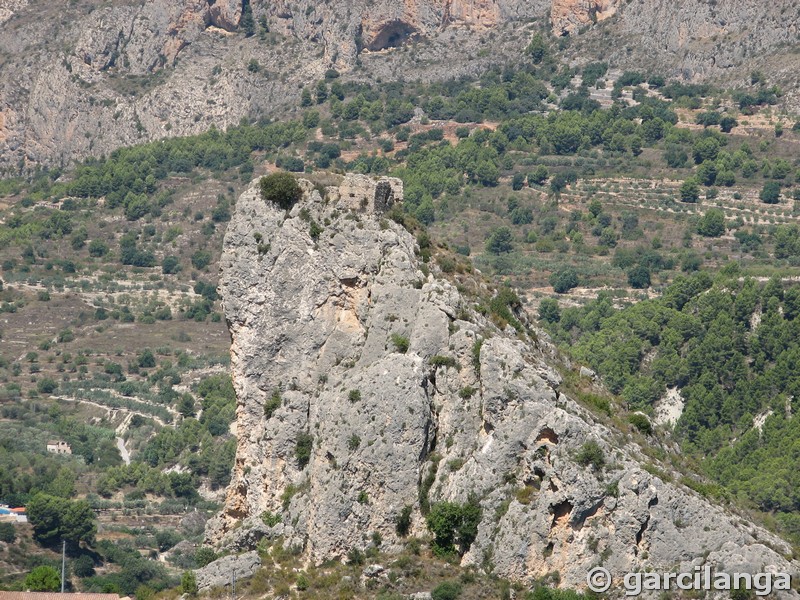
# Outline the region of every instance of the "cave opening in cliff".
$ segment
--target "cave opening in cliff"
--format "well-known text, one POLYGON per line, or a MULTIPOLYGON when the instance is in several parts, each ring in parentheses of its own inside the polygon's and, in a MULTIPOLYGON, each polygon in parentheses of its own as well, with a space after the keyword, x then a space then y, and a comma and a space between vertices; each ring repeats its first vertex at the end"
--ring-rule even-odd
POLYGON ((377 51, 392 48, 396 48, 401 46, 413 35, 418 31, 415 28, 407 23, 399 20, 395 20, 388 23, 381 28, 379 32, 368 45, 367 49, 371 51, 377 51))

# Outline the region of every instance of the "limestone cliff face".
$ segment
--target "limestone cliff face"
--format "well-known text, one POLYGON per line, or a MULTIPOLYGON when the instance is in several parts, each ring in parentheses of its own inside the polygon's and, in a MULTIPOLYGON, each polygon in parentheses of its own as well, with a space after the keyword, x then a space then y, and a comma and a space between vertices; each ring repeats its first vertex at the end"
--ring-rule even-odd
POLYGON ((409 37, 415 35, 429 35, 437 30, 450 25, 465 25, 480 28, 491 28, 501 23, 501 8, 499 0, 438 0, 431 2, 423 2, 419 0, 406 0, 402 3, 385 1, 382 5, 365 13, 362 19, 362 36, 366 49, 379 50, 399 46, 409 37))
POLYGON ((80 4, 0 0, 0 173, 44 165, 60 165, 88 156, 106 154, 118 147, 174 135, 188 135, 237 123, 243 117, 281 117, 295 107, 302 87, 320 79, 333 66, 349 77, 369 81, 431 81, 482 73, 491 64, 514 64, 539 24, 549 23, 555 35, 571 34, 574 42, 562 58, 579 64, 601 59, 615 67, 645 69, 687 79, 713 78, 728 84, 740 82, 756 67, 783 85, 788 109, 800 107, 800 64, 783 59, 780 48, 796 43, 799 23, 794 1, 720 0, 713 2, 644 0, 630 4, 615 0, 335 0, 324 1, 252 0, 250 4, 255 20, 266 19, 272 37, 245 37, 241 30, 242 0, 144 0, 140 2, 105 2, 89 0, 80 4), (412 52, 391 51, 413 40, 418 43, 412 52), (246 68, 253 59, 262 67, 256 74, 246 68))
POLYGON ((394 522, 403 507, 411 507, 412 535, 426 534, 422 511, 426 502, 479 500, 483 511, 477 538, 461 561, 525 582, 558 570, 562 585, 584 587, 587 570, 601 563, 614 574, 635 570, 689 570, 705 562, 730 570, 795 569, 784 557, 791 554, 789 546, 765 531, 714 506, 687 489, 659 479, 642 469, 643 454, 627 434, 606 428, 559 390, 560 378, 528 335, 496 330, 448 280, 423 272, 414 237, 381 214, 402 197, 399 180, 348 176, 323 197, 306 181, 306 197, 287 214, 261 200, 255 185, 240 198, 225 238, 221 290, 232 337, 232 371, 238 399, 237 426, 240 433, 235 468, 223 512, 208 525, 207 541, 236 549, 252 548, 260 538, 283 536, 286 545, 300 546, 312 562, 343 558, 352 548, 366 549, 379 533, 383 551, 401 546, 394 522), (576 454, 590 441, 601 447, 607 466, 597 469, 576 463, 576 454), (298 440, 310 447, 307 463, 298 461, 298 440), (269 528, 260 517, 267 510, 281 522, 269 528), (323 230, 311 237, 312 222, 323 230))
POLYGON ((1 24, 11 18, 15 12, 27 5, 28 0, 0 0, 0 24, 1 24))
POLYGON ((553 0, 551 12, 551 19, 554 35, 567 35, 577 33, 580 28, 602 21, 614 15, 618 6, 623 0, 553 0))

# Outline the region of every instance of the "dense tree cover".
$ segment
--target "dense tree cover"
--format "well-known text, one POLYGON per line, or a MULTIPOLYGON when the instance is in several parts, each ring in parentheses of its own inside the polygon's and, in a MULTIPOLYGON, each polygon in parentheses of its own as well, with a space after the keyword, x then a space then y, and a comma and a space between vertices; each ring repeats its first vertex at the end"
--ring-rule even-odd
POLYGON ((97 543, 95 549, 104 561, 117 564, 120 570, 101 575, 85 578, 82 582, 87 591, 94 592, 116 593, 133 597, 141 586, 148 586, 150 593, 177 585, 178 579, 169 575, 163 564, 157 561, 151 560, 141 555, 132 540, 102 540, 97 543))
MULTIPOLYGON (((201 400, 202 414, 200 420, 187 416, 174 428, 164 428, 149 440, 135 461, 130 465, 122 465, 107 470, 98 482, 97 489, 100 494, 109 495, 116 490, 124 488, 134 488, 141 491, 163 496, 184 497, 191 501, 196 500, 196 477, 207 476, 213 488, 223 487, 228 484, 235 453, 235 439, 229 436, 229 428, 235 416, 236 397, 230 377, 226 375, 215 375, 203 379, 194 390, 201 400), (189 473, 163 473, 162 469, 179 463, 188 468, 189 473)), ((189 394, 180 401, 188 400, 187 414, 193 412, 194 402, 189 394)))
POLYGON ((795 400, 800 392, 800 375, 795 368, 800 357, 800 287, 786 287, 776 278, 762 285, 750 278, 739 279, 735 266, 725 269, 715 281, 705 272, 677 277, 659 299, 647 300, 621 310, 614 310, 610 296, 602 295, 582 308, 566 308, 557 312, 545 306, 543 319, 557 340, 571 345, 571 354, 600 373, 613 393, 619 394, 631 410, 651 411, 654 402, 664 395, 667 388, 678 388, 686 403, 676 430, 687 451, 705 458, 708 475, 763 511, 800 511, 800 476, 794 468, 793 448, 800 444, 800 429, 789 415, 796 411, 795 400), (769 413, 762 431, 753 428, 755 416, 769 413))
POLYGON ((158 180, 165 179, 170 173, 187 173, 198 167, 221 171, 243 164, 253 151, 277 149, 305 139, 307 130, 298 122, 291 121, 264 125, 243 124, 223 132, 213 129, 204 134, 185 138, 172 138, 138 146, 116 150, 105 160, 90 161, 78 168, 72 181, 65 191, 72 196, 83 197, 107 197, 107 203, 126 206, 135 197, 128 198, 129 194, 153 193, 158 180))
MULTIPOLYGON (((38 436, 20 435, 19 431, 5 430, 0 432, 0 500, 10 505, 23 506, 38 492, 67 499, 75 495, 77 478, 87 467, 101 469, 121 462, 113 437, 112 431, 84 423, 70 417, 61 416, 58 408, 52 408, 48 414, 44 414, 42 424, 36 424, 38 436), (47 438, 51 436, 66 440, 73 449, 72 457, 57 457, 47 453, 45 447, 47 438)), ((13 407, 9 407, 3 412, 6 417, 31 417, 13 407)))
POLYGON ((27 515, 34 531, 34 536, 37 541, 45 545, 52 545, 63 540, 73 546, 77 546, 80 542, 93 543, 96 532, 95 514, 86 501, 74 501, 41 493, 35 495, 27 505, 27 515))
POLYGON ((48 565, 41 565, 33 568, 26 576, 24 583, 25 589, 34 592, 56 592, 60 590, 60 573, 54 568, 48 565))

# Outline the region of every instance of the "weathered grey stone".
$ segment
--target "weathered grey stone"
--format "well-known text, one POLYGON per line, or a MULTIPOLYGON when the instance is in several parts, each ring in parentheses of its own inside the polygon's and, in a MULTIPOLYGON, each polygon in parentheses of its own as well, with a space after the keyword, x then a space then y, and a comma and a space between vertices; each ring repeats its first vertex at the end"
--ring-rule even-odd
POLYGON ((582 365, 579 372, 581 377, 589 378, 593 379, 596 377, 596 373, 591 369, 587 367, 583 366, 582 365))
MULTIPOLYGON (((6 60, 0 82, 0 168, 14 168, 22 158, 29 166, 66 164, 88 156, 107 154, 118 147, 175 135, 197 134, 213 125, 220 129, 238 123, 242 117, 283 117, 296 108, 302 88, 323 78, 328 67, 336 67, 346 79, 372 83, 381 80, 431 81, 480 75, 491 65, 517 62, 531 38, 530 21, 552 18, 557 32, 584 30, 561 55, 575 67, 596 60, 597 47, 603 48, 603 59, 618 70, 640 69, 645 60, 652 72, 685 79, 707 78, 742 87, 753 69, 764 71, 771 82, 796 82, 800 63, 786 60, 782 48, 795 43, 799 17, 793 0, 779 0, 768 3, 738 0, 623 3, 619 0, 351 0, 276 2, 252 0, 250 5, 256 20, 265 17, 280 42, 265 44, 257 35, 245 39, 240 30, 243 3, 239 0, 144 0, 140 2, 108 2, 100 0, 58 4, 25 0, 0 0, 0 51, 6 60), (132 75, 144 84, 135 95, 123 90, 115 82, 132 75), (252 59, 263 66, 256 74, 246 68, 252 59), (413 40, 413 52, 392 50, 413 40), (360 52, 356 40, 361 38, 365 49, 360 52), (593 24, 614 13, 614 18, 593 24)), ((800 87, 785 83, 782 101, 790 114, 800 106, 800 87)), ((424 114, 418 106, 413 120, 421 121, 424 114)))
POLYGON ((370 565, 365 568, 362 573, 363 577, 370 578, 374 578, 378 577, 385 572, 385 566, 378 564, 373 564, 375 565, 370 565))
POLYGON ((199 591, 203 592, 215 587, 223 587, 231 584, 234 572, 237 580, 248 578, 254 574, 261 566, 261 559, 256 551, 251 551, 243 554, 226 556, 212 562, 200 569, 194 570, 199 591))
MULTIPOLYGON (((629 436, 594 421, 590 413, 559 391, 560 377, 547 363, 553 348, 537 345, 531 337, 498 331, 447 280, 422 274, 414 238, 400 226, 382 217, 371 203, 383 182, 347 175, 326 201, 311 192, 287 214, 261 201, 255 184, 240 197, 226 235, 220 288, 232 335, 232 375, 239 402, 237 459, 224 511, 208 524, 207 540, 238 547, 249 541, 242 535, 265 510, 283 515, 281 534, 287 545, 299 547, 313 563, 345 557, 353 547, 365 551, 377 531, 386 552, 403 547, 395 529, 395 518, 405 505, 412 507, 412 536, 426 533, 420 506, 420 485, 433 472, 429 501, 465 502, 473 494, 483 509, 477 537, 461 563, 481 568, 489 555, 497 575, 529 583, 557 570, 563 586, 584 587, 587 571, 601 563, 616 576, 639 570, 691 570, 698 561, 751 568, 796 569, 789 545, 764 530, 735 517, 678 484, 663 481, 642 468, 644 454, 629 436), (574 456, 590 440, 603 450, 606 468, 576 465, 574 456), (308 465, 298 465, 295 444, 301 433, 314 438, 308 465), (326 226, 317 240, 310 237, 306 217, 326 226), (269 243, 269 251, 259 253, 255 233, 269 243), (397 335, 408 340, 408 352, 398 351, 397 335), (275 392, 281 401, 264 410, 275 392)), ((387 180, 398 202, 403 194, 398 182, 387 180)))
POLYGON ((216 0, 209 8, 209 19, 212 24, 228 31, 234 31, 239 25, 242 13, 243 3, 239 0, 216 0))
POLYGON ((188 540, 183 540, 171 548, 170 548, 166 555, 170 557, 181 556, 194 556, 197 548, 197 544, 193 543, 188 540))
POLYGON ((206 513, 198 511, 192 511, 182 518, 179 525, 181 530, 188 535, 196 535, 204 530, 207 519, 206 513))

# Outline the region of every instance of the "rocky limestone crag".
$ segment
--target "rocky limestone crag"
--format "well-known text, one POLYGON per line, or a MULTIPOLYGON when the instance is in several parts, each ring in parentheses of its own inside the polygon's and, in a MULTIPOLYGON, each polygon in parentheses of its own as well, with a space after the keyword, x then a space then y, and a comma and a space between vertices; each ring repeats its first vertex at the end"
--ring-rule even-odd
POLYGON ((782 48, 797 43, 798 15, 791 0, 780 0, 768 4, 747 0, 644 2, 622 4, 617 0, 357 0, 334 0, 324 3, 254 0, 250 3, 256 22, 266 18, 271 34, 246 37, 240 28, 243 4, 237 0, 145 0, 140 3, 110 3, 91 0, 78 5, 20 0, 0 0, 0 57, 4 75, 0 80, 0 172, 17 174, 41 165, 60 166, 88 156, 107 154, 118 147, 178 135, 189 135, 238 123, 242 117, 283 117, 296 107, 302 87, 320 80, 331 66, 356 81, 434 81, 481 74, 488 66, 518 62, 532 34, 544 25, 573 36, 573 44, 559 55, 579 65, 601 57, 614 67, 643 69, 690 80, 705 78, 741 85, 752 69, 762 70, 786 91, 785 107, 800 107, 800 63, 785 60, 782 48), (255 74, 246 68, 253 59, 262 67, 255 74), (392 51, 413 41, 408 51, 392 51))
POLYGON ((575 34, 583 27, 600 22, 616 14, 617 7, 623 0, 553 0, 551 12, 551 21, 554 35, 561 36, 575 34))
POLYGON ((361 34, 364 45, 369 50, 379 50, 399 46, 409 37, 416 34, 428 35, 445 26, 456 24, 488 28, 496 26, 501 21, 501 3, 497 0, 438 0, 430 2, 423 2, 419 0, 407 0, 401 3, 385 1, 378 7, 365 13, 361 22, 361 34))
POLYGON ((206 541, 240 551, 254 546, 262 536, 301 549, 313 563, 345 557, 351 549, 373 546, 378 533, 384 552, 401 548, 394 521, 404 506, 412 507, 411 535, 425 536, 424 502, 479 500, 482 510, 478 536, 461 561, 525 583, 557 571, 563 586, 584 587, 587 571, 600 563, 616 575, 638 570, 689 570, 707 562, 721 569, 794 571, 790 546, 764 530, 713 505, 690 490, 654 476, 641 467, 647 460, 629 435, 605 427, 560 391, 560 376, 544 361, 546 347, 538 348, 521 318, 520 331, 496 329, 450 282, 423 269, 414 237, 384 214, 402 198, 400 181, 349 175, 324 192, 301 180, 307 194, 288 214, 261 200, 256 182, 239 199, 225 238, 220 289, 232 337, 232 374, 237 397, 238 450, 224 511, 208 523, 206 541), (576 456, 590 440, 602 449, 605 465, 577 464, 576 456), (307 464, 298 463, 297 442, 312 440, 307 464), (311 237, 311 222, 324 228, 319 236, 311 237))
POLYGON ((205 592, 216 587, 224 587, 232 584, 232 575, 235 571, 236 580, 245 579, 253 575, 261 566, 261 560, 257 551, 250 551, 243 554, 226 556, 216 560, 201 568, 194 571, 199 593, 205 592))
POLYGON ((28 0, 0 0, 0 25, 12 17, 15 12, 27 5, 28 0))

